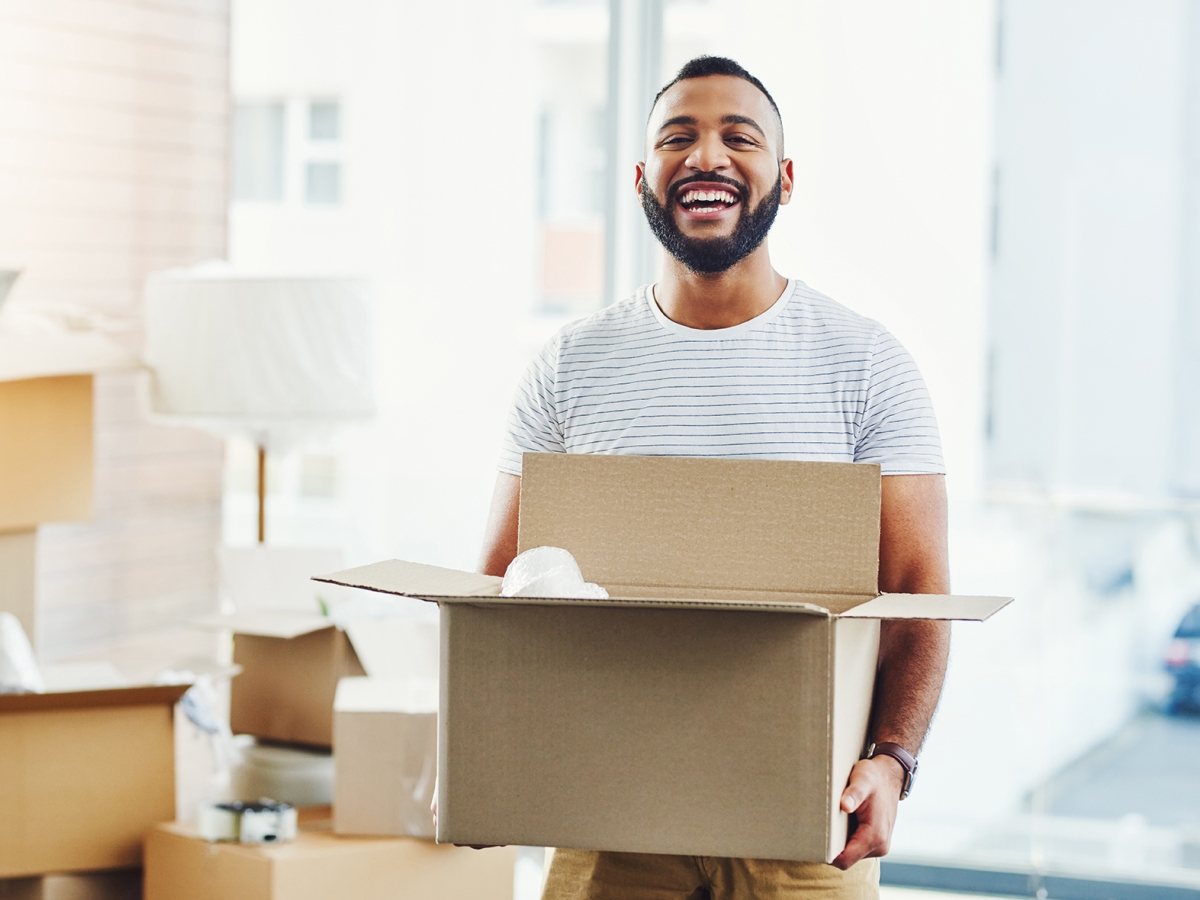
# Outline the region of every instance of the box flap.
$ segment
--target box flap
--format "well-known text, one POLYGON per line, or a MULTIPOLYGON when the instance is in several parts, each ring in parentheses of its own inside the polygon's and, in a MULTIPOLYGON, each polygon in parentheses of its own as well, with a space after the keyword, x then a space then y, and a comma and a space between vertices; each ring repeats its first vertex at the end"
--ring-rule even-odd
POLYGON ((201 628, 213 630, 227 630, 241 634, 290 639, 327 628, 335 627, 331 620, 323 616, 271 611, 258 611, 226 615, 211 615, 191 620, 192 624, 201 628))
POLYGON ((264 610, 286 611, 294 613, 317 614, 320 610, 318 598, 321 589, 310 579, 314 573, 335 570, 345 565, 342 551, 334 549, 251 546, 247 547, 218 547, 217 558, 222 583, 239 613, 264 610))
POLYGON ((841 613, 842 617, 893 619, 919 619, 984 621, 1011 602, 1013 598, 982 596, 972 596, 888 593, 841 613))
POLYGON ((333 709, 338 712, 392 712, 410 714, 436 714, 438 710, 438 678, 394 678, 359 677, 341 679, 338 684, 333 709))
POLYGON ((25 712, 42 710, 174 704, 190 688, 190 684, 158 685, 121 688, 32 694, 0 694, 0 712, 25 712))
POLYGON ((586 579, 595 582, 870 596, 877 594, 880 492, 880 467, 868 464, 564 454, 524 454, 520 504, 519 550, 548 545, 562 547, 574 554, 586 579))
POLYGON ((397 560, 389 560, 325 575, 314 576, 312 580, 422 599, 449 597, 494 597, 499 595, 503 579, 498 577, 397 560))
POLYGON ((55 376, 87 374, 103 371, 137 368, 138 363, 136 358, 113 341, 97 333, 62 331, 47 329, 0 328, 0 381, 6 381, 55 376))

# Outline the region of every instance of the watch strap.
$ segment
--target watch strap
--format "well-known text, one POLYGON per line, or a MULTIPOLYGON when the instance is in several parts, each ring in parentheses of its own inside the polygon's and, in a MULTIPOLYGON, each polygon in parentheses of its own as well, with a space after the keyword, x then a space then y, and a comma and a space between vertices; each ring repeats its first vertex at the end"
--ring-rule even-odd
POLYGON ((904 799, 909 795, 918 767, 918 760, 913 756, 901 745, 893 742, 879 742, 870 744, 865 755, 868 759, 881 755, 886 755, 896 760, 904 770, 905 776, 901 791, 900 800, 904 799))

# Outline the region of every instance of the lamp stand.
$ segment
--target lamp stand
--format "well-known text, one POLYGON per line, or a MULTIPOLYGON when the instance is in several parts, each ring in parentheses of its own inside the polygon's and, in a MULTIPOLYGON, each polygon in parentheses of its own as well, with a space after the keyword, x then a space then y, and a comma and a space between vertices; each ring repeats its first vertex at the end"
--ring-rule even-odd
POLYGON ((258 446, 258 471, 257 488, 258 510, 258 543, 265 544, 265 510, 266 488, 266 453, 265 446, 258 446))

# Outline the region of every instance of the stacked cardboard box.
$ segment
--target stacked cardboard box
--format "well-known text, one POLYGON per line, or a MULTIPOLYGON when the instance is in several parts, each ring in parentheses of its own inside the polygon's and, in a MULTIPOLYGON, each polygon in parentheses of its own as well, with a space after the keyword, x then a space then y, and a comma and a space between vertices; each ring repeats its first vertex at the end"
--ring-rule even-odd
POLYGON ((135 867, 141 865, 142 839, 149 827, 175 816, 174 724, 173 707, 187 686, 153 686, 0 696, 0 798, 0 878, 135 867))
POLYGON ((328 821, 302 824, 297 840, 283 844, 254 846, 234 843, 211 843, 201 838, 187 825, 160 825, 146 837, 145 900, 317 900, 345 897, 357 900, 512 900, 515 852, 511 847, 478 851, 405 838, 349 838, 333 835, 328 821))
POLYGON ((0 328, 0 611, 13 612, 36 647, 35 568, 36 529, 40 523, 91 519, 93 512, 93 376, 95 372, 132 367, 137 362, 121 348, 97 334, 0 328))

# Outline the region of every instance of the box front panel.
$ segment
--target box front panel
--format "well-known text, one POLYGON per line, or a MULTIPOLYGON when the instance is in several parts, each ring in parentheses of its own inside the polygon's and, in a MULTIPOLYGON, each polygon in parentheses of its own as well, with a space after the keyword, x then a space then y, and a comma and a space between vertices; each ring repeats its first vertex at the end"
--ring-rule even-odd
POLYGON ((661 853, 824 860, 827 842, 829 619, 795 615, 684 610, 528 607, 486 608, 443 606, 443 699, 439 752, 439 841, 515 844, 661 853))
POLYGON ((93 516, 93 380, 91 375, 75 375, 0 382, 0 531, 27 528, 45 522, 86 520, 93 516))
POLYGON ((0 877, 141 865, 143 835, 155 823, 175 818, 173 717, 169 706, 161 705, 7 713, 0 717, 0 809, 0 877))
POLYGON ((338 775, 335 782, 334 817, 335 830, 338 834, 434 837, 431 807, 436 771, 437 718, 434 713, 358 712, 336 711, 334 715, 334 748, 338 775))
POLYGON ((242 845, 226 843, 218 844, 178 832, 168 826, 152 829, 146 836, 144 881, 145 887, 145 900, 269 900, 283 900, 273 889, 270 859, 242 845))

